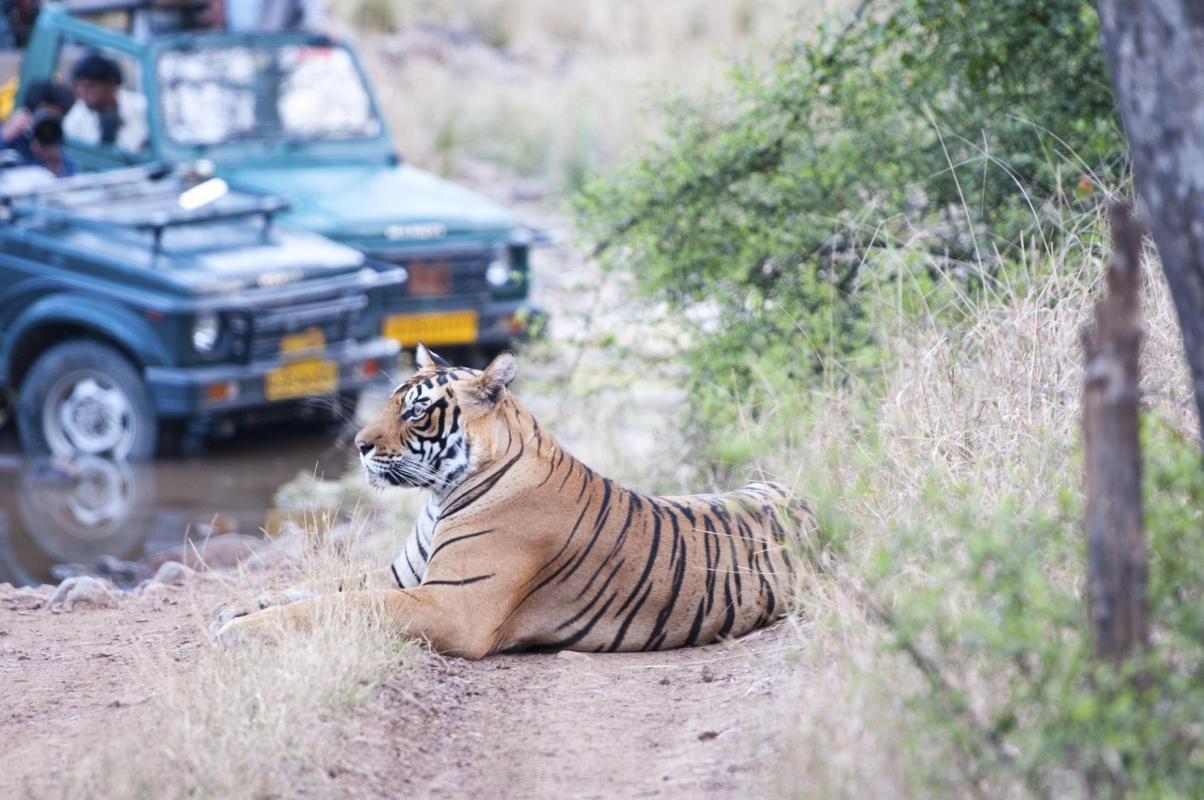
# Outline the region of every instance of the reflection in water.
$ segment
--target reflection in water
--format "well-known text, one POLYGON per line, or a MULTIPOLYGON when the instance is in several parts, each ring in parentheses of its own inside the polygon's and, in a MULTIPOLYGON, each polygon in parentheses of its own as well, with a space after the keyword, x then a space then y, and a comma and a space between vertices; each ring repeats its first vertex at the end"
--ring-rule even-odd
POLYGON ((148 576, 168 552, 180 553, 186 541, 232 531, 248 534, 260 534, 278 488, 302 473, 337 476, 349 465, 347 449, 334 445, 331 434, 272 430, 242 434, 238 442, 218 443, 205 458, 131 465, 91 456, 67 460, 27 460, 18 455, 0 456, 0 581, 24 586, 55 582, 70 574, 100 573, 127 585, 148 576))

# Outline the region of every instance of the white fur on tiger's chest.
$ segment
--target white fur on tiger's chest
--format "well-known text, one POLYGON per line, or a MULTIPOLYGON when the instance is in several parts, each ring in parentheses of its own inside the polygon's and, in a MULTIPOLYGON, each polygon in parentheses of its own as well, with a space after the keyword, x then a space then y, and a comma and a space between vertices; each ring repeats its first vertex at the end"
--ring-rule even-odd
POLYGON ((436 524, 441 508, 439 500, 436 496, 432 496, 421 511, 410 535, 401 553, 393 563, 393 570, 402 588, 413 588, 420 585, 430 558, 436 524))

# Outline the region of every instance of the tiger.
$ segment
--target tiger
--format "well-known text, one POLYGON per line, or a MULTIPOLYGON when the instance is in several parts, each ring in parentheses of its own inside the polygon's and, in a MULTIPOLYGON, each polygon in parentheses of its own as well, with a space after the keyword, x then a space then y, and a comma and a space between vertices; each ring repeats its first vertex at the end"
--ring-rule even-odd
POLYGON ((496 654, 566 650, 590 652, 647 651, 705 644, 741 636, 789 612, 802 572, 803 544, 816 532, 814 514, 779 484, 760 481, 720 495, 650 496, 623 487, 589 468, 556 442, 509 389, 517 373, 517 358, 507 350, 481 370, 454 366, 419 343, 415 357, 417 372, 393 391, 376 419, 358 431, 354 443, 369 484, 379 488, 419 488, 428 499, 396 561, 340 589, 345 596, 320 595, 235 616, 219 627, 218 641, 237 638, 264 627, 304 628, 317 617, 315 605, 347 602, 376 612, 393 633, 424 640, 437 652, 473 660, 496 654))

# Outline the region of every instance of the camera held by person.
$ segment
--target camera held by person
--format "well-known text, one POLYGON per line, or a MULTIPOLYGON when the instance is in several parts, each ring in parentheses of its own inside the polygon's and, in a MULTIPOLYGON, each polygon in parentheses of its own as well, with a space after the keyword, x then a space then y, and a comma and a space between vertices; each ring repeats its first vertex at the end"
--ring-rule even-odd
POLYGON ((62 119, 73 103, 72 91, 51 82, 38 82, 29 86, 25 93, 22 107, 15 112, 0 131, 4 146, 18 154, 23 164, 44 167, 56 176, 73 175, 77 169, 73 161, 62 151, 63 133, 62 119))

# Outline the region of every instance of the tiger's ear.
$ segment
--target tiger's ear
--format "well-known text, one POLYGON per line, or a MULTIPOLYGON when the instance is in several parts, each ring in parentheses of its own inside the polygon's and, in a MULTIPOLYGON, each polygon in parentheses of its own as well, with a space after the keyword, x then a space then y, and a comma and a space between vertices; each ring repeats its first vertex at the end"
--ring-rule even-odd
POLYGON ((504 389, 512 383, 517 374, 517 363, 515 355, 509 351, 505 351, 497 356, 476 379, 472 392, 473 400, 484 405, 490 406, 494 405, 501 399, 504 389))
POLYGON ((420 369, 427 369, 437 367, 449 367, 452 365, 439 355, 428 349, 424 343, 420 341, 417 346, 415 353, 415 362, 420 369))

